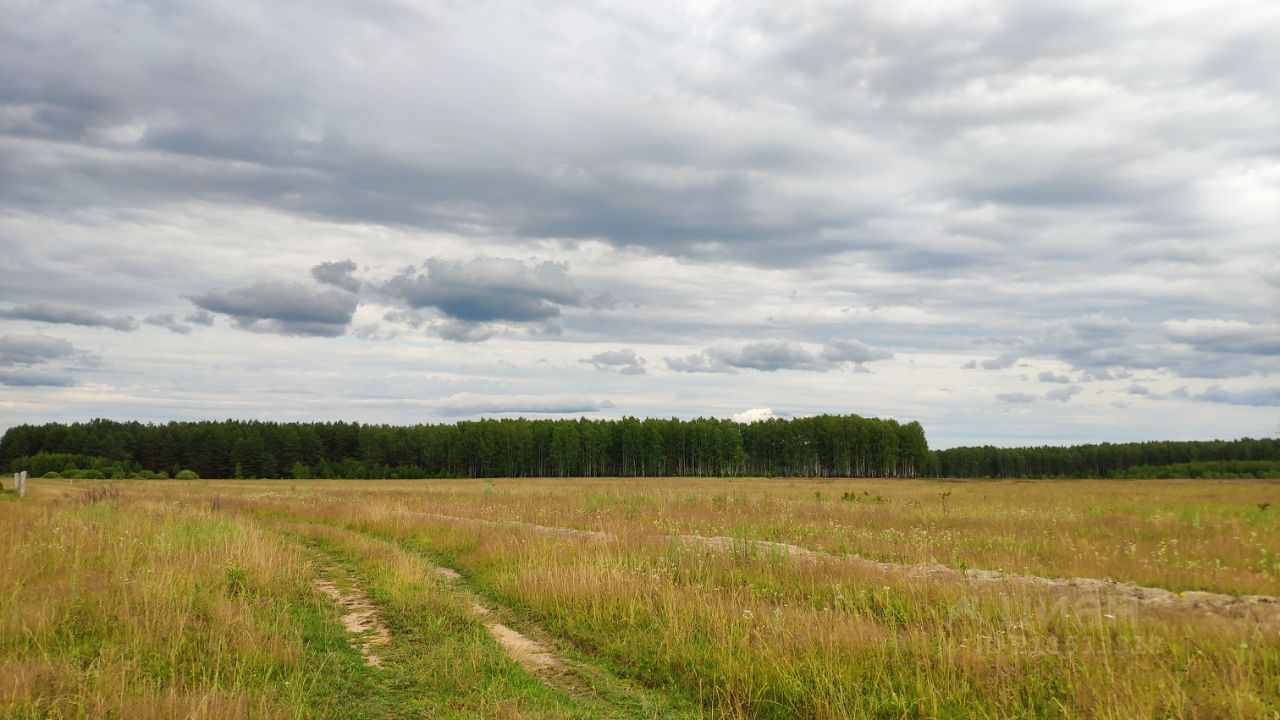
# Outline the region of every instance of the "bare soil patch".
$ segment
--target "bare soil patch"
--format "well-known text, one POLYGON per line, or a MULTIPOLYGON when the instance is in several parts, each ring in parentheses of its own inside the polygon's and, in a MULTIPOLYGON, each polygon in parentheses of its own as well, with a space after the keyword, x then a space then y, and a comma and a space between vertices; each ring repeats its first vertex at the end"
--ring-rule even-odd
POLYGON ((487 625, 488 631, 510 657, 528 670, 537 674, 564 669, 564 663, 544 646, 504 624, 495 622, 487 625))
POLYGON ((382 667, 381 657, 374 651, 375 646, 386 644, 391 638, 390 632, 380 620, 378 609, 365 595, 355 588, 345 591, 332 581, 327 579, 317 579, 314 583, 315 587, 325 593, 333 601, 343 607, 345 611, 341 618, 344 627, 353 636, 350 640, 351 644, 359 650, 367 666, 382 667))
MULTIPOLYGON (((485 624, 487 630, 508 656, 514 660, 527 670, 535 674, 544 675, 550 671, 562 671, 565 667, 564 662, 550 651, 547 647, 502 623, 488 620, 485 624)), ((435 566, 434 571, 439 575, 450 580, 461 580, 461 575, 451 568, 435 566)), ((482 618, 489 618, 492 614, 491 610, 472 598, 472 610, 475 615, 482 618)), ((437 516, 441 518, 454 519, 449 516, 437 516)), ((540 526, 535 526, 542 530, 549 530, 540 526)))

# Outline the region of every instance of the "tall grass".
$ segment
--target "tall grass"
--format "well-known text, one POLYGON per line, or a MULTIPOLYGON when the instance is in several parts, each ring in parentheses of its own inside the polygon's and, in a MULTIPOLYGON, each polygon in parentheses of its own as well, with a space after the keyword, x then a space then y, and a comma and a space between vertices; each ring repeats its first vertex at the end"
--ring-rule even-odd
POLYGON ((1265 480, 1185 481, 943 482, 899 480, 861 481, 661 479, 455 481, 412 485, 389 483, 380 486, 387 495, 402 498, 408 508, 431 512, 625 533, 640 532, 731 536, 792 543, 817 550, 899 563, 935 562, 958 568, 981 568, 1055 577, 1101 577, 1170 589, 1280 595, 1280 483, 1265 480))
POLYGON ((1270 717, 1280 709, 1280 644, 1275 629, 1209 619, 1172 616, 1045 594, 1022 586, 978 587, 873 573, 836 562, 797 562, 766 553, 726 553, 629 536, 614 542, 570 542, 527 531, 402 522, 376 524, 372 529, 398 536, 410 545, 452 558, 505 602, 527 610, 554 631, 584 644, 645 683, 674 686, 735 717, 794 717, 1270 717))
POLYGON ((0 553, 0 715, 42 717, 289 717, 319 676, 318 658, 304 656, 296 608, 311 604, 306 561, 290 547, 250 525, 197 508, 178 508, 145 500, 85 502, 69 497, 37 505, 13 503, 0 504, 0 521, 6 536, 0 553))
POLYGON ((134 482, 86 487, 36 483, 27 501, 0 503, 0 717, 666 717, 702 709, 707 716, 752 718, 965 717, 1280 717, 1280 628, 1179 610, 1128 606, 1016 582, 972 584, 821 558, 801 560, 745 542, 724 551, 681 543, 664 536, 688 533, 774 540, 904 562, 925 561, 1051 575, 1108 576, 1168 587, 1276 593, 1275 552, 1280 535, 1271 501, 1278 486, 1264 482, 1001 483, 718 481, 651 480, 414 482, 134 482), (573 691, 549 686, 505 657, 470 610, 479 596, 509 623, 540 626, 560 651, 610 671, 573 691), (340 611, 311 588, 317 576, 355 584, 376 603, 391 634, 382 671, 365 667, 337 621, 340 611), (437 513, 609 531, 614 539, 556 535, 517 526, 449 523, 415 513, 437 513), (450 583, 432 571, 436 563, 462 570, 463 580, 450 583), (610 681, 616 674, 648 689, 610 681))

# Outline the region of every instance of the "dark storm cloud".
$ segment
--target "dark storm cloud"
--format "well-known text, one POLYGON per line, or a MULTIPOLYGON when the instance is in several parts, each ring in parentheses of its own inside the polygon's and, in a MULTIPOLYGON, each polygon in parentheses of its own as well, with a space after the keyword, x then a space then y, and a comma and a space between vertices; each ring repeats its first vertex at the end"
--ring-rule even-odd
POLYGON ((90 327, 103 327, 126 332, 136 330, 139 323, 131 316, 110 316, 91 310, 45 302, 38 302, 1 310, 0 317, 55 324, 66 324, 90 327))
POLYGON ((361 281, 353 276, 357 268, 356 263, 350 260, 323 262, 311 268, 311 274, 317 282, 341 288, 353 292, 359 292, 361 285, 361 281))
POLYGON ((249 285, 225 291, 214 290, 200 295, 188 296, 189 300, 203 310, 229 316, 241 328, 250 331, 285 335, 333 337, 343 334, 350 324, 359 299, 353 294, 337 290, 315 289, 299 283, 290 282, 278 283, 260 281, 249 285))
POLYGON ((763 340, 736 346, 721 345, 708 348, 699 353, 681 357, 668 357, 663 360, 670 370, 685 373, 730 373, 743 369, 771 372, 789 370, 824 372, 836 369, 847 364, 858 366, 866 362, 890 358, 892 354, 885 351, 868 347, 858 341, 848 340, 834 341, 826 345, 816 354, 799 344, 784 340, 763 340))
POLYGON ((600 370, 617 372, 624 375, 638 375, 646 373, 645 366, 648 360, 638 356, 632 349, 622 349, 618 350, 600 352, 578 362, 590 364, 600 370))
POLYGON ((26 366, 44 363, 68 357, 75 353, 75 347, 66 340, 43 335, 29 335, 7 334, 0 337, 0 366, 26 366))
POLYGON ((493 334, 495 325, 507 324, 525 326, 532 332, 555 334, 559 329, 557 322, 563 308, 585 306, 584 293, 570 280, 567 264, 547 261, 529 263, 509 258, 478 257, 464 262, 433 258, 423 264, 424 273, 410 267, 379 286, 380 292, 414 310, 435 310, 445 319, 433 326, 434 333, 445 339, 471 342, 486 339, 493 334))

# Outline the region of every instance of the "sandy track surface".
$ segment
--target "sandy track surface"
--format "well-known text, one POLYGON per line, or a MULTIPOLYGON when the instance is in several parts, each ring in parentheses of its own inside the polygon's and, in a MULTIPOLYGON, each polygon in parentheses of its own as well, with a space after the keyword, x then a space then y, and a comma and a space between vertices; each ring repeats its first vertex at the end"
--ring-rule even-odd
MULTIPOLYGON (((486 629, 507 655, 527 670, 543 677, 549 672, 562 671, 565 666, 563 661, 544 645, 528 637, 516 630, 502 623, 488 619, 492 614, 490 609, 473 598, 472 603, 472 612, 484 621, 486 629)), ((461 575, 451 568, 435 566, 433 571, 447 580, 461 580, 461 575)))
MULTIPOLYGON (((1169 610, 1194 613, 1271 626, 1280 624, 1280 597, 1263 595, 1233 595, 1198 591, 1176 592, 1165 589, 1097 578, 1055 578, 1012 574, 980 569, 959 570, 935 563, 903 564, 878 561, 854 555, 834 555, 786 543, 715 536, 677 535, 654 536, 656 540, 666 538, 682 544, 727 552, 744 551, 765 551, 800 559, 846 562, 883 574, 993 584, 1024 584, 1082 597, 1101 607, 1125 607, 1169 610)), ((618 536, 607 532, 539 525, 517 521, 498 521, 430 513, 409 512, 410 515, 450 522, 499 527, 517 527, 541 533, 598 540, 615 540, 618 536)))
POLYGON ((362 593, 356 587, 345 591, 332 581, 327 579, 316 579, 313 585, 345 610, 341 620, 347 631, 352 634, 351 644, 359 650, 366 664, 372 667, 382 667, 381 659, 374 650, 375 646, 385 644, 390 641, 390 632, 382 623, 379 617, 378 608, 362 593))

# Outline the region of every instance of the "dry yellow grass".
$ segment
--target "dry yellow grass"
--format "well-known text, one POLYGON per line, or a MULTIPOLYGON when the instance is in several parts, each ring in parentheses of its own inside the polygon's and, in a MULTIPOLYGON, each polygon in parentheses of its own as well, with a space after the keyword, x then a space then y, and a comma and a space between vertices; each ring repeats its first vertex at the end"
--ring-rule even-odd
POLYGON ((1280 710, 1280 627, 1250 619, 1197 614, 1186 608, 1136 606, 1077 590, 904 573, 834 558, 797 558, 744 542, 723 547, 671 541, 671 535, 690 533, 783 541, 834 553, 853 551, 881 559, 1057 575, 1106 576, 1174 589, 1276 593, 1280 525, 1268 503, 1279 486, 1261 481, 985 483, 609 479, 603 480, 402 481, 140 482, 119 484, 120 499, 84 505, 67 486, 38 486, 34 504, 0 503, 0 517, 25 539, 6 548, 3 561, 18 571, 0 582, 0 597, 49 597, 48 608, 0 613, 0 673, 0 705, 38 716, 46 706, 64 715, 203 712, 206 716, 327 714, 333 700, 285 684, 315 682, 307 661, 349 648, 340 633, 318 644, 289 620, 289 608, 320 604, 309 584, 322 568, 310 558, 318 552, 357 576, 391 628, 385 672, 396 673, 413 657, 413 674, 449 678, 422 692, 443 704, 397 698, 361 706, 370 715, 430 705, 437 715, 551 717, 661 717, 689 704, 714 717, 1276 717, 1280 710), (507 663, 470 609, 474 593, 515 621, 538 624, 563 651, 656 690, 665 700, 615 702, 590 693, 537 696, 538 679, 507 663), (584 537, 516 525, 446 522, 431 513, 605 531, 609 536, 584 537), (99 661, 77 664, 77 645, 66 637, 92 627, 99 661), (447 671, 459 657, 472 657, 466 672, 447 671), (440 564, 462 572, 456 581, 437 574, 440 564), (120 584, 111 578, 122 571, 142 581, 120 584), (466 683, 498 689, 468 695, 466 683))
POLYGON ((307 565, 296 551, 255 527, 201 510, 139 499, 125 507, 112 500, 87 504, 72 496, 45 503, 34 513, 15 502, 0 503, 0 520, 7 538, 0 550, 0 598, 0 708, 15 716, 196 717, 290 716, 288 708, 302 687, 291 688, 278 680, 305 678, 299 630, 290 618, 291 606, 306 599, 307 565))
MULTIPOLYGON (((899 563, 934 562, 957 568, 980 568, 1052 577, 1100 577, 1181 591, 1202 590, 1238 594, 1280 595, 1280 484, 1275 481, 1000 481, 948 482, 897 480, 740 480, 673 478, 621 479, 322 482, 298 486, 321 504, 357 494, 380 499, 382 512, 393 506, 408 510, 631 534, 639 532, 726 536, 791 543, 816 550, 899 563)), ((282 494, 290 481, 261 485, 259 492, 282 494)))

